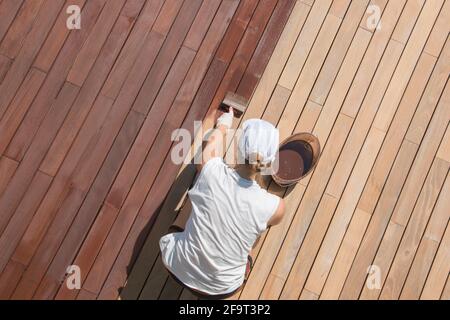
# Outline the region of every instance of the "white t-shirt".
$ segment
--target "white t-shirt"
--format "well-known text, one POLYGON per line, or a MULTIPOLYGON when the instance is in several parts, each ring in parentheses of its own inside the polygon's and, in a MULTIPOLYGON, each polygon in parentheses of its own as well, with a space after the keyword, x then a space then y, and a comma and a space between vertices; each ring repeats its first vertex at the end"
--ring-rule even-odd
POLYGON ((240 287, 244 280, 248 254, 258 237, 267 227, 267 223, 278 208, 280 198, 269 193, 255 182, 240 177, 236 171, 226 165, 222 158, 213 158, 205 164, 194 186, 188 193, 192 204, 192 211, 184 232, 165 235, 160 240, 161 257, 166 267, 181 281, 189 287, 207 294, 215 295, 229 293, 240 287))

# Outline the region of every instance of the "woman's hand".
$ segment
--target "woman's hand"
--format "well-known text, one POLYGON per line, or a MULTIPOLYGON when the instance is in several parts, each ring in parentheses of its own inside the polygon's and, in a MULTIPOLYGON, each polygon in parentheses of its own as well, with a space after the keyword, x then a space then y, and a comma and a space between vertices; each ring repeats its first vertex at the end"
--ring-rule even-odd
POLYGON ((234 110, 230 106, 229 111, 230 112, 224 113, 218 118, 217 123, 217 128, 221 127, 219 126, 224 126, 228 129, 230 129, 232 127, 234 115, 234 110))

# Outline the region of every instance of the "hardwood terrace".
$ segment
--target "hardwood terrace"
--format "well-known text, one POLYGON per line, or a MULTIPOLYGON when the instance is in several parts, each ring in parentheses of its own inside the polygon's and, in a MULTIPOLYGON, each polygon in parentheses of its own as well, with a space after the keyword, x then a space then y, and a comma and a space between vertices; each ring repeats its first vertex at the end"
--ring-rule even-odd
POLYGON ((235 121, 235 127, 248 118, 261 118, 278 125, 282 140, 295 132, 313 132, 322 143, 323 153, 314 173, 287 191, 268 181, 269 191, 285 197, 288 212, 282 223, 264 234, 255 251, 255 265, 245 286, 234 299, 450 299, 450 175, 450 86, 448 82, 450 71, 450 0, 99 0, 0 0, 0 299, 196 299, 169 277, 160 260, 158 241, 179 213, 196 173, 192 165, 175 165, 170 158, 172 131, 177 128, 194 129, 193 121, 203 119, 204 130, 213 126, 217 107, 228 90, 250 99, 250 105, 242 119, 235 121), (66 27, 66 6, 74 4, 82 7, 82 29, 69 31, 66 27), (66 268, 77 264, 82 270, 82 290, 69 290, 65 284, 66 268), (372 290, 366 284, 369 265, 379 267, 381 286, 372 290), (371 27, 369 5, 381 8, 381 28, 371 27))

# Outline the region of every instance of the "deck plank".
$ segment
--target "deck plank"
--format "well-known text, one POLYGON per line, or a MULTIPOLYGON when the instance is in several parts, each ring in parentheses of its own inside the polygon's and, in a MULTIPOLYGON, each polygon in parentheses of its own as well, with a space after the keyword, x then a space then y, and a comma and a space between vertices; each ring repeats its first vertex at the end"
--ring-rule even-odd
POLYGON ((1 42, 7 33, 11 24, 14 23, 15 18, 17 13, 20 9, 23 3, 23 0, 5 0, 0 3, 0 14, 2 17, 2 19, 0 23, 0 42, 1 42))
POLYGON ((0 119, 4 115, 10 103, 14 98, 17 91, 28 72, 42 44, 50 30, 59 13, 64 1, 62 0, 58 0, 51 3, 46 1, 36 18, 37 23, 34 24, 32 29, 24 40, 22 49, 16 58, 15 58, 0 87, 2 94, 0 97, 0 119))
MULTIPOLYGON (((415 157, 416 151, 412 151, 406 158, 401 166, 406 167, 408 171, 404 172, 402 178, 396 178, 392 175, 385 184, 384 191, 379 201, 376 196, 368 199, 371 204, 368 210, 366 206, 366 211, 373 211, 373 217, 362 243, 343 290, 341 297, 348 298, 356 298, 362 289, 365 276, 365 271, 372 262, 368 262, 374 258, 376 248, 381 241, 382 233, 380 230, 384 230, 388 223, 390 215, 386 212, 392 212, 400 194, 400 191, 407 176, 416 177, 408 172, 411 165, 415 157)), ((445 67, 441 59, 437 64, 433 74, 425 91, 425 95, 428 99, 422 99, 409 128, 405 138, 412 132, 418 131, 416 123, 423 121, 423 117, 427 117, 430 122, 430 116, 425 116, 425 110, 433 110, 436 106, 446 82, 446 76, 442 76, 441 72, 444 74, 449 71, 444 71, 445 67), (431 93, 430 90, 435 90, 439 92, 431 93)), ((407 139, 403 143, 417 149, 418 144, 407 139)), ((401 174, 397 166, 390 171, 394 174, 401 174)), ((421 179, 426 173, 421 169, 417 169, 421 176, 416 179, 421 179)), ((443 52, 442 59, 445 59, 448 49, 448 44, 443 52)), ((430 165, 429 158, 423 162, 423 166, 430 165)), ((404 152, 400 151, 397 159, 404 157, 404 152)), ((432 153, 428 153, 428 157, 433 157, 432 153)), ((420 138, 419 143, 423 140, 420 138)), ((438 122, 437 118, 434 122, 438 122)))
MULTIPOLYGON (((36 1, 25 1, 18 12, 12 24, 7 33, 1 42, 0 49, 0 53, 12 59, 16 57, 22 46, 26 35, 32 27, 35 19, 44 0, 38 0, 36 1)), ((18 2, 20 6, 20 1, 18 1, 18 2)))
MULTIPOLYGON (((449 253, 450 239, 450 234, 448 226, 444 235, 437 252, 427 278, 420 299, 430 300, 432 299, 436 300, 441 298, 444 299, 449 299, 448 290, 448 279, 446 285, 446 278, 450 272, 448 263, 450 258, 449 253), (440 296, 442 291, 442 297, 440 296)), ((440 200, 438 205, 440 210, 448 210, 448 201, 440 200), (447 204, 440 204, 447 201, 447 204)))
MULTIPOLYGON (((0 297, 4 299, 165 299, 198 300, 190 290, 182 288, 168 273, 161 260, 158 242, 180 212, 187 213, 187 192, 197 175, 195 165, 171 162, 173 131, 179 127, 191 133, 190 161, 199 150, 202 134, 194 131, 193 122, 202 120, 201 129, 212 129, 218 115, 217 106, 230 90, 250 100, 244 116, 233 121, 233 128, 239 128, 246 119, 261 118, 279 127, 282 140, 295 132, 311 132, 319 138, 323 151, 316 169, 296 185, 284 190, 269 179, 257 179, 263 188, 285 199, 287 212, 282 223, 264 232, 252 252, 255 264, 245 285, 229 299, 448 299, 449 295, 449 189, 450 111, 449 107, 450 1, 440 0, 320 0, 165 0, 82 0, 22 1, 1 0, 0 9, 0 212, 0 297), (65 283, 67 266, 78 265, 82 270, 82 290, 69 290, 65 283), (82 9, 82 30, 66 29, 67 5, 76 4, 82 9), (381 287, 373 288, 366 283, 370 265, 381 269, 381 287), (376 28, 368 6, 377 6, 382 15, 376 28)), ((231 136, 225 161, 232 161, 235 138, 231 136)))
MULTIPOLYGON (((228 19, 221 18, 232 15, 237 4, 236 2, 227 1, 213 22, 198 52, 174 101, 171 106, 172 110, 177 110, 177 113, 169 112, 166 118, 162 124, 161 129, 155 138, 155 143, 152 147, 130 192, 131 196, 126 198, 119 213, 118 219, 112 229, 117 231, 114 237, 109 237, 105 243, 90 273, 91 277, 88 276, 85 283, 85 287, 92 292, 100 293, 103 283, 106 279, 114 262, 114 256, 110 253, 122 249, 114 245, 115 241, 125 242, 128 233, 132 227, 142 205, 156 177, 158 170, 154 165, 155 162, 162 164, 169 147, 166 142, 170 139, 171 131, 181 124, 198 89, 201 83, 220 40, 226 30, 228 19), (114 249, 109 248, 112 244, 114 249)), ((141 221, 138 225, 141 232, 148 222, 141 221)), ((151 215, 155 210, 144 210, 145 215, 151 215)), ((135 242, 136 238, 133 237, 137 233, 132 231, 132 235, 131 241, 135 242)), ((145 221, 145 216, 140 219, 145 221)), ((163 166, 170 163, 166 162, 163 166)))
MULTIPOLYGON (((71 220, 76 216, 80 206, 96 175, 107 155, 110 154, 109 160, 105 162, 106 166, 100 178, 105 177, 110 177, 106 174, 116 171, 115 167, 120 165, 122 159, 128 152, 128 146, 130 146, 143 121, 143 115, 132 111, 130 118, 126 116, 132 104, 120 104, 118 102, 112 106, 111 112, 116 113, 116 117, 107 118, 106 123, 102 125, 109 129, 103 130, 101 135, 94 136, 89 143, 71 178, 71 184, 84 195, 78 199, 78 197, 65 202, 58 210, 57 217, 51 227, 60 230, 68 230, 71 220), (114 141, 117 137, 117 143, 114 147, 114 141)), ((64 276, 64 264, 66 260, 64 258, 69 252, 60 251, 62 255, 59 260, 54 261, 58 272, 52 276, 57 277, 64 276)), ((84 224, 85 228, 89 226, 84 221, 86 213, 94 214, 97 213, 85 210, 84 215, 78 216, 80 221, 75 226, 79 228, 79 223, 84 224)), ((67 239, 66 244, 70 246, 77 245, 76 237, 67 239)), ((42 261, 37 265, 41 264, 39 272, 45 272, 44 265, 48 265, 51 261, 42 261)), ((146 75, 145 70, 139 70, 140 77, 143 81, 146 75)), ((196 10, 194 6, 191 11, 187 11, 186 15, 195 15, 196 10)), ((153 44, 152 51, 157 52, 160 50, 153 44)), ((140 87, 133 87, 132 89, 136 94, 140 87)), ((132 102, 135 99, 131 96, 125 96, 132 102)), ((106 181, 102 187, 109 187, 106 181)), ((52 251, 56 251, 59 247, 53 247, 52 251)), ((64 233, 59 241, 63 240, 64 233)), ((73 237, 74 233, 69 234, 73 237)), ((93 199, 91 195, 91 204, 93 199)), ((75 234, 79 233, 78 229, 75 234)), ((151 65, 148 61, 147 64, 151 65)))
MULTIPOLYGON (((302 219, 297 215, 288 233, 283 245, 274 264, 273 270, 284 270, 277 274, 282 277, 286 277, 295 258, 289 252, 291 246, 299 248, 307 230, 309 223, 313 216, 327 183, 335 164, 352 124, 352 119, 344 115, 339 117, 341 121, 336 123, 330 138, 333 142, 327 141, 323 152, 321 161, 324 167, 319 170, 320 162, 315 172, 320 171, 320 175, 313 174, 305 194, 296 213, 302 212, 302 219), (328 144, 332 147, 327 150, 328 144), (303 237, 298 237, 299 232, 303 237)), ((375 49, 375 44, 378 51, 379 41, 387 37, 383 34, 373 40, 367 54, 379 55, 375 49)), ((373 59, 364 61, 356 77, 361 76, 362 70, 367 70, 371 64, 378 63, 373 59)), ((356 87, 352 87, 349 94, 359 92, 356 87)), ((356 83, 357 86, 364 85, 363 81, 356 83)), ((394 9, 391 14, 394 13, 393 18, 395 18, 396 11, 394 9)), ((293 290, 299 290, 296 286, 293 290)), ((292 277, 297 273, 293 272, 292 277)), ((389 30, 385 30, 389 35, 389 30)), ((392 11, 388 10, 388 13, 392 11)))

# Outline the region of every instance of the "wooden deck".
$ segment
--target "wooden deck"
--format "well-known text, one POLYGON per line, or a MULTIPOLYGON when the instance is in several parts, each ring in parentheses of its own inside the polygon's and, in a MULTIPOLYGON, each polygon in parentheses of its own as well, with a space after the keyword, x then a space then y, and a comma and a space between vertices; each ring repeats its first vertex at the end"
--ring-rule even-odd
POLYGON ((172 130, 181 127, 193 131, 193 121, 204 119, 203 128, 213 127, 216 108, 227 90, 251 99, 249 108, 236 127, 247 118, 262 118, 278 125, 282 139, 295 132, 308 131, 318 135, 324 151, 314 173, 287 191, 269 182, 269 191, 285 197, 288 212, 282 223, 266 232, 255 251, 255 265, 245 286, 234 299, 450 299, 450 127, 450 40, 450 0, 83 0, 0 0, 0 299, 196 299, 169 277, 159 258, 158 241, 183 207, 186 193, 196 175, 192 165, 176 166, 170 159, 172 130), (68 4, 82 6, 82 29, 69 31, 66 26, 68 4), (70 264, 81 267, 82 290, 69 290, 65 284, 66 270, 70 264), (380 29, 374 27, 368 5, 376 5, 382 14, 380 29))

